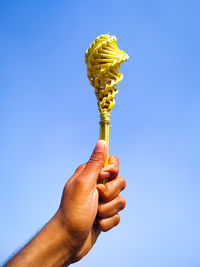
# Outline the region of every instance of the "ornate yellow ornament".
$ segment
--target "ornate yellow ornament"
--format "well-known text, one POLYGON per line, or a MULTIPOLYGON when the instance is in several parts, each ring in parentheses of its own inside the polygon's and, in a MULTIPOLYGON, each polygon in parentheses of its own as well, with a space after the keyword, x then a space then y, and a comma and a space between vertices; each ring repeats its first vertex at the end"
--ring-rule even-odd
MULTIPOLYGON (((110 113, 115 103, 114 97, 118 92, 117 88, 114 87, 123 79, 123 75, 119 73, 119 68, 121 64, 129 58, 127 54, 118 48, 116 44, 117 38, 108 34, 104 35, 101 35, 95 39, 87 50, 85 54, 85 62, 87 66, 87 75, 89 80, 91 84, 95 89, 95 93, 98 101, 98 107, 100 114, 100 134, 99 139, 107 141, 107 145, 109 145, 109 133, 110 117, 110 113)), ((108 165, 108 158, 106 163, 108 165)))

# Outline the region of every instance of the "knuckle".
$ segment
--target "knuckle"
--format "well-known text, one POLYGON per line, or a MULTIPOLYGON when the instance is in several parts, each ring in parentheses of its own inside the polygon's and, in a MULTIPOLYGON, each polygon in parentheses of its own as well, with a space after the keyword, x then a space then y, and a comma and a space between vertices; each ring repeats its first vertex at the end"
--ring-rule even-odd
POLYGON ((119 181, 121 188, 121 190, 124 190, 126 186, 126 182, 124 178, 119 176, 119 181))
POLYGON ((82 164, 79 166, 77 168, 75 172, 79 172, 83 171, 85 167, 85 163, 83 164, 82 164))
POLYGON ((117 165, 119 165, 119 160, 117 156, 112 155, 111 158, 113 162, 117 165))
POLYGON ((109 185, 108 184, 104 192, 104 199, 107 201, 109 201, 112 193, 112 191, 109 185))
POLYGON ((104 210, 101 204, 98 206, 98 216, 101 216, 102 215, 104 210))
POLYGON ((119 166, 118 165, 114 165, 113 170, 114 178, 117 177, 117 176, 119 172, 119 166))
POLYGON ((72 185, 73 184, 69 183, 69 180, 65 185, 63 189, 63 195, 61 196, 71 196, 72 193, 73 195, 74 190, 72 185))
POLYGON ((114 217, 114 226, 113 227, 118 225, 120 222, 120 218, 119 214, 116 214, 114 217))
POLYGON ((98 226, 101 231, 105 232, 109 230, 107 226, 106 228, 106 225, 103 220, 99 220, 98 222, 98 226))
POLYGON ((119 161, 117 157, 116 156, 112 156, 111 160, 112 164, 112 173, 114 177, 113 178, 117 177, 117 176, 119 172, 119 161))
POLYGON ((93 153, 90 158, 89 163, 93 163, 97 164, 102 167, 104 166, 103 157, 103 153, 101 152, 97 152, 99 153, 93 153))
POLYGON ((124 209, 126 205, 126 202, 124 198, 120 196, 119 197, 119 206, 120 210, 124 209))
POLYGON ((86 180, 82 179, 82 177, 77 177, 73 182, 74 188, 83 188, 85 185, 85 181, 86 180))
POLYGON ((106 232, 108 231, 119 224, 120 222, 120 218, 119 214, 114 215, 112 218, 109 219, 111 219, 109 223, 107 222, 103 219, 101 221, 101 218, 98 222, 98 227, 101 231, 106 232))

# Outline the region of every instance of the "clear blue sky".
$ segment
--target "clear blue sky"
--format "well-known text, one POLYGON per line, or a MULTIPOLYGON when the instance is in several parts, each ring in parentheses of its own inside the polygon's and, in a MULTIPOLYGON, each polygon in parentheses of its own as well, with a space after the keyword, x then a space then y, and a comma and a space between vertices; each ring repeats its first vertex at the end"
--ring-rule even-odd
POLYGON ((5 259, 50 219, 58 207, 64 184, 77 166, 88 159, 98 137, 99 117, 94 92, 87 79, 84 58, 85 51, 96 36, 109 32, 118 37, 118 47, 129 54, 129 60, 120 67, 125 79, 118 85, 119 93, 115 98, 116 104, 111 114, 112 124, 110 136, 110 152, 120 158, 120 175, 126 177, 127 189, 122 193, 127 202, 127 208, 121 214, 121 224, 115 229, 101 235, 93 250, 82 261, 73 266, 118 267, 200 267, 200 211, 200 48, 199 21, 200 1, 183 1, 143 1, 118 1, 90 1, 14 0, 10 1, 0 0, 0 6, 0 171, 0 261, 5 259))

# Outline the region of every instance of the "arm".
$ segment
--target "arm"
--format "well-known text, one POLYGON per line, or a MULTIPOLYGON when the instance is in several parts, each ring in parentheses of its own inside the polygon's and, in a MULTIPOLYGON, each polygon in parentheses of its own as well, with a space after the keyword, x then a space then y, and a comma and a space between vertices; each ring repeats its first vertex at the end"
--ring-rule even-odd
POLYGON ((15 267, 22 266, 20 267, 29 266, 61 266, 63 265, 68 266, 70 262, 70 257, 68 248, 66 246, 66 241, 63 232, 62 226, 59 219, 59 214, 57 213, 42 229, 28 244, 24 247, 5 265, 10 267, 15 266, 15 267))
POLYGON ((108 231, 119 223, 120 219, 118 212, 125 207, 125 200, 118 195, 125 187, 125 183, 124 179, 118 176, 118 171, 119 165, 118 160, 115 156, 110 156, 109 161, 109 165, 104 167, 107 153, 106 143, 103 141, 98 141, 94 150, 88 162, 78 167, 73 176, 69 179, 64 188, 60 206, 58 210, 54 216, 33 239, 12 258, 5 266, 9 267, 42 266, 67 266, 79 260, 89 252, 99 235, 101 231, 108 231), (97 184, 97 180, 107 178, 110 180, 106 185, 101 184, 97 184))

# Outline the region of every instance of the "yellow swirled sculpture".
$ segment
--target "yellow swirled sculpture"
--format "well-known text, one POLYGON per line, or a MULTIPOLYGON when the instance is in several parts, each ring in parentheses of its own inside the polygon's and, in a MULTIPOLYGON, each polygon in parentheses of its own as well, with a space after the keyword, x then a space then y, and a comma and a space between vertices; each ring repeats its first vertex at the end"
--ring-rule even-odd
POLYGON ((123 75, 119 73, 119 68, 122 63, 128 59, 128 55, 119 49, 116 44, 117 38, 108 34, 105 35, 101 35, 95 39, 87 50, 85 54, 85 60, 87 67, 87 75, 89 80, 91 84, 95 89, 95 93, 98 101, 98 107, 100 114, 100 139, 104 139, 109 145, 109 131, 110 117, 110 113, 115 103, 114 97, 119 91, 114 87, 123 79, 123 75))
POLYGON ((128 55, 119 49, 116 44, 117 38, 108 34, 104 35, 101 35, 94 40, 88 49, 85 54, 85 60, 87 67, 87 73, 89 80, 91 84, 95 89, 95 93, 98 100, 98 106, 100 113, 106 113, 111 111, 115 103, 114 97, 119 91, 114 87, 123 79, 123 75, 119 73, 119 68, 121 64, 128 59, 128 55))

